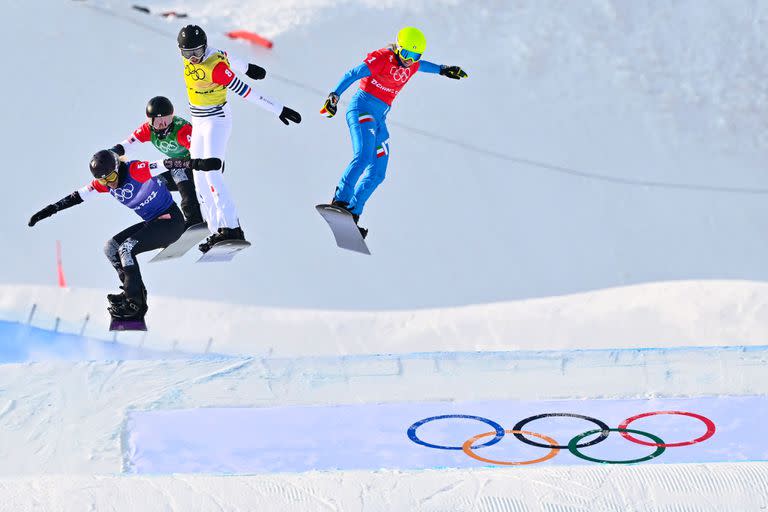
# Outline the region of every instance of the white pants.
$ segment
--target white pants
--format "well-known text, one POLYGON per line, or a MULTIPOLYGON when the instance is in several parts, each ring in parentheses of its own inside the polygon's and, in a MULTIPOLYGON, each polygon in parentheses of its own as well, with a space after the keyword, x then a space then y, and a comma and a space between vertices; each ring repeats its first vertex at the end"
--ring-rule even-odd
MULTIPOLYGON (((223 172, 219 171, 194 171, 194 181, 201 208, 201 212, 208 225, 210 232, 215 233, 220 227, 234 228, 240 226, 234 202, 223 180, 223 172)), ((220 158, 224 163, 226 150, 232 127, 231 111, 229 105, 225 104, 222 110, 225 117, 191 117, 192 131, 190 146, 190 158, 220 158)))

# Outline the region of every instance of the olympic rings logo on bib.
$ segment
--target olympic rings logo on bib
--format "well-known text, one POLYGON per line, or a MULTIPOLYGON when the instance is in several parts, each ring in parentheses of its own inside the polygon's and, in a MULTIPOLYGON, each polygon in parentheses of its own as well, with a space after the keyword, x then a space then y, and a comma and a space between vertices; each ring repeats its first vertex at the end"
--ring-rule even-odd
POLYGON ((668 448, 693 445, 707 440, 715 434, 716 428, 714 422, 707 417, 694 413, 682 411, 655 411, 636 415, 622 421, 617 428, 612 428, 599 419, 575 413, 547 413, 531 416, 520 421, 511 429, 506 429, 493 420, 479 416, 456 414, 451 414, 428 417, 412 424, 407 431, 408 438, 415 443, 430 448, 444 450, 461 450, 468 456, 479 461, 497 465, 517 466, 540 463, 555 457, 561 449, 566 449, 576 457, 593 462, 608 464, 630 464, 648 461, 659 456, 668 448), (639 419, 658 415, 678 415, 690 417, 701 421, 706 426, 706 432, 698 438, 682 442, 666 443, 655 434, 629 428, 630 424, 639 419), (478 434, 466 440, 459 446, 450 446, 434 444, 425 441, 417 436, 417 430, 423 425, 429 422, 451 418, 476 420, 491 427, 493 431, 478 434), (591 457, 582 453, 582 449, 595 445, 607 439, 611 432, 617 432, 625 439, 633 443, 657 448, 652 453, 644 457, 627 460, 607 460, 591 457), (598 427, 574 436, 568 443, 561 445, 553 438, 543 434, 522 429, 529 423, 547 417, 571 417, 585 420, 593 423, 598 427), (513 434, 515 438, 523 443, 549 450, 546 454, 539 458, 523 461, 503 461, 490 459, 477 454, 476 450, 494 445, 502 440, 508 434, 513 434), (587 441, 581 441, 597 434, 597 438, 587 441), (492 438, 478 444, 474 444, 489 437, 492 438), (638 439, 634 436, 640 436, 650 441, 638 439))
POLYGON ((122 203, 133 198, 134 188, 133 183, 127 183, 124 187, 118 188, 110 191, 115 198, 119 199, 122 203))
POLYGON ((181 147, 176 141, 170 140, 172 141, 164 140, 159 140, 157 144, 158 149, 163 153, 174 152, 178 151, 181 147))
POLYGON ((203 80, 206 76, 205 70, 203 68, 197 67, 191 64, 187 64, 185 67, 185 75, 196 81, 203 80))
POLYGON ((390 73, 393 79, 397 82, 406 82, 410 77, 411 73, 410 69, 397 66, 391 66, 390 73))

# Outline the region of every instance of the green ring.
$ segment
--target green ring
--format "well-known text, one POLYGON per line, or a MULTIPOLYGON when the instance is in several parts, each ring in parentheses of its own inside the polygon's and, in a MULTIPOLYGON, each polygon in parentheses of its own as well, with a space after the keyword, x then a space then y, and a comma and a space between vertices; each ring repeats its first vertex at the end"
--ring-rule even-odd
POLYGON ((568 448, 571 453, 579 458, 593 462, 607 464, 631 464, 638 463, 650 460, 662 454, 666 449, 664 445, 665 443, 662 439, 652 434, 645 432, 631 429, 611 428, 607 432, 625 432, 643 436, 649 438, 659 445, 653 453, 644 457, 636 459, 621 461, 615 461, 596 459, 582 454, 576 446, 581 439, 588 436, 606 431, 601 429, 590 430, 574 437, 568 444, 568 448))

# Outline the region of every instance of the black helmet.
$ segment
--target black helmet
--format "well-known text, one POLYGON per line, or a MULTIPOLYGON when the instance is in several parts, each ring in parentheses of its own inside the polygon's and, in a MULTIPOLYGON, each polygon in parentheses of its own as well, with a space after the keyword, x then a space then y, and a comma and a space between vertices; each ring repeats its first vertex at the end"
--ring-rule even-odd
POLYGON ((149 120, 149 124, 150 128, 158 137, 163 138, 169 134, 173 126, 173 116, 174 110, 171 102, 167 97, 157 96, 149 100, 146 109, 146 114, 149 120), (161 127, 157 128, 155 120, 159 118, 158 123, 161 127))
POLYGON ((177 42, 180 49, 185 49, 189 50, 205 46, 207 45, 207 36, 201 27, 196 25, 187 25, 180 30, 177 38, 177 42))
POLYGON ((151 119, 158 117, 166 116, 174 114, 174 108, 171 102, 168 98, 161 96, 157 96, 150 99, 146 107, 146 116, 151 119))
POLYGON ((110 150, 100 150, 92 156, 89 167, 92 174, 96 179, 102 179, 108 176, 112 173, 118 171, 120 162, 117 154, 110 150))

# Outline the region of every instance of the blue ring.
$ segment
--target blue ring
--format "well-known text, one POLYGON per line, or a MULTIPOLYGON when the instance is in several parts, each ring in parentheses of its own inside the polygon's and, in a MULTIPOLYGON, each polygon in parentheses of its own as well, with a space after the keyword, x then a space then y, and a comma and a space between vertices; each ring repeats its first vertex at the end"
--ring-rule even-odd
POLYGON ((496 435, 489 441, 470 448, 476 449, 493 445, 499 442, 505 435, 504 428, 499 424, 489 419, 479 416, 455 414, 444 415, 436 416, 423 419, 410 426, 407 432, 409 439, 415 443, 431 448, 447 450, 463 450, 462 446, 444 446, 432 444, 423 441, 416 436, 416 431, 419 427, 428 422, 441 419, 454 418, 473 419, 485 423, 494 429, 496 435))

